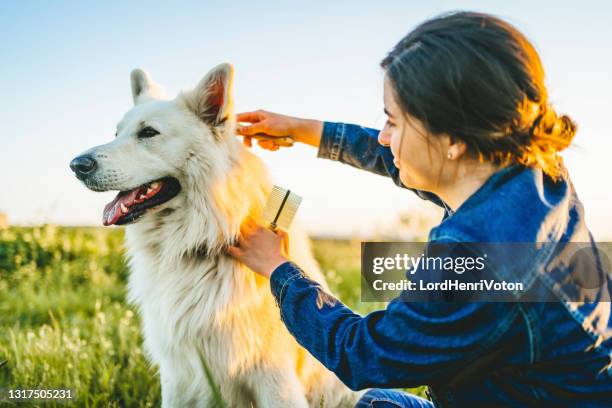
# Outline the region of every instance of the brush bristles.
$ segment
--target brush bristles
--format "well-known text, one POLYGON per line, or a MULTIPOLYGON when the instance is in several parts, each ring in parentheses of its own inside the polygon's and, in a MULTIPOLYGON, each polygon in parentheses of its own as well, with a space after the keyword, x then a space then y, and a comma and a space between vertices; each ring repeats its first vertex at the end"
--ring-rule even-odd
POLYGON ((277 226, 285 230, 289 230, 289 228, 296 214, 298 208, 301 202, 302 198, 293 193, 290 193, 280 214, 276 223, 277 226))
POLYGON ((271 192, 262 214, 262 218, 265 223, 279 227, 283 229, 288 230, 300 204, 302 198, 290 191, 287 197, 288 190, 278 186, 274 186, 271 192), (282 211, 278 212, 282 205, 282 211), (274 223, 275 218, 276 218, 276 222, 274 223))
POLYGON ((271 224, 276 216, 277 213, 286 194, 287 190, 278 186, 274 186, 269 196, 263 211, 262 216, 263 221, 268 224, 271 224))

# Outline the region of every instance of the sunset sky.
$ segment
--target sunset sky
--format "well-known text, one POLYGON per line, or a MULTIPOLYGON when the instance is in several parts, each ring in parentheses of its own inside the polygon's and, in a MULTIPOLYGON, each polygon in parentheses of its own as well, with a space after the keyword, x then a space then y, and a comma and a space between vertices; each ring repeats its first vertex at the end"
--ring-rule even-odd
MULTIPOLYGON (((396 42, 419 23, 442 12, 461 9, 490 12, 508 20, 526 34, 542 56, 552 105, 561 113, 568 113, 579 125, 574 147, 563 153, 576 189, 586 208, 587 221, 597 240, 612 239, 612 136, 610 129, 612 82, 612 3, 601 2, 465 1, 413 1, 207 2, 55 2, 3 2, 0 6, 0 88, 3 94, 0 104, 0 179, 3 189, 0 198, 0 212, 5 212, 13 224, 49 222, 73 225, 100 225, 103 206, 116 194, 88 192, 73 176, 68 166, 70 159, 87 148, 111 140, 116 123, 132 105, 128 74, 134 67, 144 67, 165 90, 168 97, 194 86, 210 68, 225 60, 236 67, 235 104, 237 112, 260 108, 292 115, 379 127, 384 123, 380 61, 396 42)), ((316 149, 301 146, 272 153, 253 148, 268 164, 276 183, 292 189, 304 197, 298 216, 313 234, 369 236, 394 229, 398 213, 438 218, 434 207, 382 177, 367 174, 337 163, 316 158, 316 149)))

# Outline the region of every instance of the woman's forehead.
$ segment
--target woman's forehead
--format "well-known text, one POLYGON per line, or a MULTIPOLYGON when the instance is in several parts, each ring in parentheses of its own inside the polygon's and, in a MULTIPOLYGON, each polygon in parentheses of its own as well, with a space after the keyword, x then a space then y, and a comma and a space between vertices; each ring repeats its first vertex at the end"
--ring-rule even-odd
POLYGON ((386 75, 384 80, 383 95, 383 99, 386 111, 394 116, 398 115, 400 109, 396 102, 394 93, 393 88, 390 81, 386 75))

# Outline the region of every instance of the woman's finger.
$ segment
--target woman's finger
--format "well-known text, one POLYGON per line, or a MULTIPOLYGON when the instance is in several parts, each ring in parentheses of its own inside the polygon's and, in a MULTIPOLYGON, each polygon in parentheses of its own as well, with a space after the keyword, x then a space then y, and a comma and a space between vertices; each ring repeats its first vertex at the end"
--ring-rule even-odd
POLYGON ((263 121, 253 123, 250 125, 238 126, 237 129, 238 133, 242 135, 254 135, 258 133, 266 133, 267 128, 267 124, 265 120, 261 120, 263 121))
POLYGON ((269 150, 274 150, 275 147, 278 147, 273 141, 269 140, 258 140, 258 145, 263 148, 269 150))
POLYGON ((248 147, 251 148, 252 148, 252 137, 248 136, 244 136, 243 139, 243 144, 248 147))
POLYGON ((232 257, 238 260, 241 260, 242 258, 243 253, 241 249, 239 247, 233 246, 229 246, 227 249, 227 253, 232 257))
POLYGON ((283 239, 287 239, 288 237, 288 233, 283 229, 279 227, 275 231, 277 235, 278 235, 283 239))
POLYGON ((287 232, 283 229, 279 227, 274 231, 281 239, 283 250, 286 256, 290 256, 289 245, 289 236, 287 232))
POLYGON ((251 112, 246 112, 238 113, 236 116, 236 120, 239 122, 245 122, 254 123, 259 121, 263 119, 264 115, 263 117, 262 111, 249 111, 251 112))

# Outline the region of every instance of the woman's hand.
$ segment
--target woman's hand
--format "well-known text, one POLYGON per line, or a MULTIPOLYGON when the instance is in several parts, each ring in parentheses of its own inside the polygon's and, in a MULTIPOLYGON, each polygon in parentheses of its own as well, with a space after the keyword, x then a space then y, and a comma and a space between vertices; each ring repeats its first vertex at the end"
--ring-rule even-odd
MULTIPOLYGON (((237 121, 251 123, 247 126, 240 126, 237 128, 238 134, 244 136, 243 142, 247 147, 252 147, 252 136, 256 134, 264 134, 268 136, 275 136, 279 137, 288 136, 292 137, 296 141, 301 142, 315 147, 319 147, 323 124, 321 121, 293 117, 261 110, 251 112, 246 112, 237 114, 237 121)), ((261 147, 273 151, 280 147, 271 140, 260 140, 257 144, 261 147)))
POLYGON ((288 249, 289 245, 287 233, 281 229, 277 229, 276 233, 265 227, 249 221, 244 227, 239 237, 237 246, 230 246, 228 249, 228 254, 262 276, 269 278, 274 270, 282 264, 288 261, 288 249))

